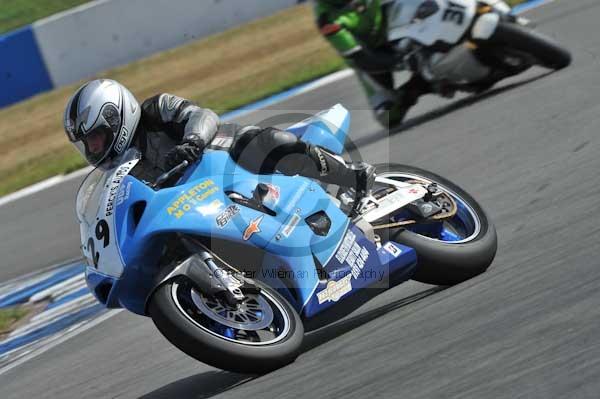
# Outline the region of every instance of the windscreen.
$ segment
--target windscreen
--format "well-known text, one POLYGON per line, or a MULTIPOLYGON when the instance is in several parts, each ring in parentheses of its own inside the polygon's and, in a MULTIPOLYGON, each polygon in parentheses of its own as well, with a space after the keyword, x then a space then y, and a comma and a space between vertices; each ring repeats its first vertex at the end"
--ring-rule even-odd
POLYGON ((427 2, 424 0, 397 0, 388 4, 388 24, 389 28, 398 28, 409 24, 414 21, 417 11, 422 4, 427 2))

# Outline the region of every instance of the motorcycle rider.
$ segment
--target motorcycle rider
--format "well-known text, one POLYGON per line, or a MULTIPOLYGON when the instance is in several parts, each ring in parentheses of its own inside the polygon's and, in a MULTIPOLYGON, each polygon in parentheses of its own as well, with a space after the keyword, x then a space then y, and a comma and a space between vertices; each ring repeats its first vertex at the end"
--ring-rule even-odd
POLYGON ((222 123, 217 115, 211 110, 202 108, 185 99, 169 94, 163 93, 148 99, 140 106, 133 94, 124 86, 113 80, 104 79, 88 82, 77 90, 68 102, 64 116, 64 128, 69 139, 84 156, 91 165, 102 167, 118 159, 130 147, 136 147, 142 154, 141 160, 131 173, 142 180, 152 182, 160 175, 186 160, 191 163, 200 159, 205 150, 227 150, 237 164, 254 173, 268 174, 279 171, 287 175, 300 175, 344 187, 354 187, 359 194, 366 195, 374 183, 375 170, 373 166, 363 163, 349 165, 321 147, 305 143, 292 134, 275 128, 244 127, 233 123, 222 123))
POLYGON ((406 41, 403 50, 390 48, 387 42, 386 10, 381 0, 316 0, 314 7, 317 24, 321 33, 338 52, 355 70, 377 119, 383 126, 392 127, 400 124, 411 107, 416 104, 420 96, 433 92, 432 87, 417 73, 412 74, 411 79, 399 88, 395 88, 393 70, 411 69, 415 71, 418 53, 414 52, 410 43, 406 41))

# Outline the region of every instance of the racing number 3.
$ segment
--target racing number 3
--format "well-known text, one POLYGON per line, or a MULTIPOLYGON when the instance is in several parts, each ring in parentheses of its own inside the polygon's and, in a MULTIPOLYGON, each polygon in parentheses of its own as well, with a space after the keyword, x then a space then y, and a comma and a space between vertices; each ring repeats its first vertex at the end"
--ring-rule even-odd
POLYGON ((443 21, 448 21, 453 22, 460 26, 464 23, 465 13, 466 7, 449 1, 449 7, 445 11, 442 18, 443 21))
MULTIPOLYGON (((102 241, 104 249, 110 244, 110 233, 108 223, 104 220, 100 220, 97 224, 95 230, 95 236, 97 240, 102 241)), ((90 237, 87 244, 87 251, 91 254, 93 263, 95 268, 97 269, 100 257, 100 253, 95 251, 95 243, 94 238, 90 237)))

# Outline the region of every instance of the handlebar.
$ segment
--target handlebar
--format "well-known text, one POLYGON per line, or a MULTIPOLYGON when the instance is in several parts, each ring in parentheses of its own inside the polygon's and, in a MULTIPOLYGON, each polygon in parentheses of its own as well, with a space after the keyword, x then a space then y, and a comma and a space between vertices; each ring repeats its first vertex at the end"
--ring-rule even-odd
POLYGON ((185 160, 170 170, 164 173, 157 178, 154 183, 150 184, 153 189, 158 189, 164 183, 173 176, 181 172, 186 169, 189 165, 189 161, 185 160))

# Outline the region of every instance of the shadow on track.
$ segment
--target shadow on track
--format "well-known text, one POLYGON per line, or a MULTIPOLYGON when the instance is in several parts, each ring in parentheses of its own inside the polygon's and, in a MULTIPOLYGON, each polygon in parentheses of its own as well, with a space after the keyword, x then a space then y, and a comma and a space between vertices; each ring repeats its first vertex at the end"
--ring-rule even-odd
POLYGON ((191 376, 174 382, 152 392, 140 397, 140 399, 169 399, 176 398, 199 399, 209 398, 226 391, 253 379, 253 377, 224 371, 212 371, 191 376))
POLYGON ((303 343, 302 352, 306 352, 326 343, 346 333, 380 317, 386 314, 432 295, 447 288, 445 287, 434 287, 395 301, 346 319, 341 320, 306 334, 303 343))
MULTIPOLYGON (((224 371, 210 371, 181 379, 152 392, 140 397, 139 399, 168 399, 175 398, 206 399, 227 391, 252 380, 257 377, 253 376, 232 373, 224 371)), ((306 334, 302 348, 302 353, 306 352, 326 343, 379 317, 441 291, 447 287, 434 287, 395 301, 346 319, 341 320, 306 334)))
POLYGON ((553 74, 556 71, 549 71, 539 75, 517 82, 504 86, 495 88, 479 94, 475 94, 454 102, 448 105, 433 110, 421 115, 408 119, 401 125, 389 131, 382 130, 370 136, 360 138, 353 141, 354 148, 361 148, 366 145, 372 144, 384 139, 425 123, 442 117, 455 111, 462 109, 510 90, 529 84, 553 74))

